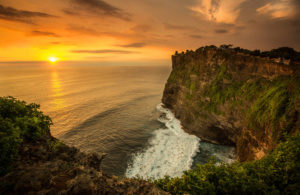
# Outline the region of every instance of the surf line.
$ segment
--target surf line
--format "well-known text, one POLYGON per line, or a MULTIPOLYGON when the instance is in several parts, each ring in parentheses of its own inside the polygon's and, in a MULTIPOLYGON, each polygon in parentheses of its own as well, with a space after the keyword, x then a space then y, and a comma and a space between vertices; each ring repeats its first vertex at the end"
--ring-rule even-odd
POLYGON ((176 119, 172 111, 163 107, 163 104, 159 104, 156 109, 163 114, 157 119, 161 122, 165 124, 165 128, 158 129, 153 132, 154 136, 150 139, 148 147, 138 153, 134 154, 133 158, 132 163, 129 164, 125 174, 129 178, 133 177, 138 176, 145 179, 150 178, 157 179, 162 178, 166 175, 173 177, 180 177, 183 173, 183 171, 189 170, 193 163, 193 158, 199 151, 200 142, 200 138, 189 134, 185 132, 182 128, 180 121, 176 119))

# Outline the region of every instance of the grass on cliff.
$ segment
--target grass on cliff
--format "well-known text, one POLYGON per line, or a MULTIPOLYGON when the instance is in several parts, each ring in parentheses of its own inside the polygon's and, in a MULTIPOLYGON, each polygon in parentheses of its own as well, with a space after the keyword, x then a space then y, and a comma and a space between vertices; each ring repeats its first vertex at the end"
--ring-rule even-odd
POLYGON ((227 73, 227 66, 226 64, 222 64, 222 65, 218 67, 218 73, 213 83, 207 88, 204 91, 201 95, 209 98, 211 100, 208 102, 201 102, 201 100, 198 104, 199 109, 208 111, 213 112, 216 114, 220 114, 225 115, 225 113, 219 110, 218 106, 225 103, 225 101, 230 99, 236 97, 237 93, 237 92, 241 87, 242 84, 237 82, 233 81, 231 77, 232 76, 227 73), (224 81, 226 81, 230 83, 231 84, 223 85, 224 81))
MULTIPOLYGON (((264 87, 260 87, 258 95, 253 102, 253 103, 247 112, 248 128, 253 130, 259 133, 260 131, 264 130, 269 130, 273 136, 280 140, 283 134, 288 133, 297 127, 297 123, 300 123, 297 120, 297 114, 300 110, 300 72, 297 72, 293 77, 289 76, 283 76, 275 78, 273 81, 264 81, 263 84, 264 87)), ((247 89, 247 93, 252 90, 247 89)), ((254 87, 258 88, 259 86, 254 87)))
POLYGON ((271 132, 282 131, 274 137, 280 137, 280 134, 287 133, 296 126, 293 122, 293 112, 299 112, 300 98, 300 71, 298 71, 292 76, 281 76, 270 80, 260 77, 244 78, 244 80, 238 82, 231 78, 231 76, 228 72, 226 62, 219 66, 215 78, 210 86, 200 93, 197 77, 192 77, 195 71, 197 66, 206 67, 198 65, 190 65, 185 62, 180 66, 176 67, 171 73, 166 86, 170 84, 179 84, 183 85, 188 89, 185 95, 187 102, 195 102, 192 104, 187 104, 187 106, 193 105, 198 107, 194 110, 214 112, 216 114, 226 115, 225 111, 219 108, 227 101, 231 106, 231 110, 237 110, 244 115, 249 128, 257 132, 262 131, 267 128, 271 132))
POLYGON ((274 151, 260 160, 243 163, 238 162, 230 165, 226 164, 216 165, 214 160, 211 160, 203 165, 197 165, 196 169, 184 172, 182 177, 171 178, 167 176, 165 178, 154 181, 155 184, 162 189, 173 194, 296 194, 300 193, 300 133, 292 137, 288 137, 286 142, 280 143, 274 151))
POLYGON ((289 79, 279 79, 271 85, 270 84, 269 88, 264 91, 261 96, 256 99, 253 104, 250 108, 247 113, 250 122, 248 126, 252 129, 259 129, 269 124, 270 124, 272 129, 275 129, 279 122, 286 112, 289 104, 290 104, 288 92, 289 79))
POLYGON ((12 97, 0 97, 0 176, 1 176, 12 170, 12 166, 13 162, 18 156, 19 149, 21 145, 24 140, 34 140, 41 136, 50 132, 50 126, 52 123, 51 119, 38 110, 40 106, 34 103, 30 104, 26 104, 26 102, 17 100, 12 97))
MULTIPOLYGON (((224 62, 219 68, 218 73, 212 84, 200 95, 209 98, 208 102, 199 101, 200 97, 193 97, 193 95, 197 89, 194 84, 190 84, 190 90, 194 93, 186 93, 186 99, 194 102, 193 98, 198 100, 198 107, 200 110, 204 110, 224 115, 226 114, 217 108, 227 101, 231 104, 231 109, 240 109, 242 114, 244 113, 248 124, 248 128, 252 129, 258 132, 264 129, 268 128, 272 133, 277 132, 276 138, 280 138, 284 133, 288 133, 295 126, 293 113, 299 112, 300 98, 300 71, 296 72, 294 76, 280 76, 271 80, 263 78, 249 78, 248 80, 237 82, 232 79, 230 74, 228 73, 226 64, 224 62), (251 107, 243 106, 250 102, 251 107), (224 81, 228 82, 225 85, 224 81)), ((186 81, 184 82, 188 83, 190 82, 186 81)))

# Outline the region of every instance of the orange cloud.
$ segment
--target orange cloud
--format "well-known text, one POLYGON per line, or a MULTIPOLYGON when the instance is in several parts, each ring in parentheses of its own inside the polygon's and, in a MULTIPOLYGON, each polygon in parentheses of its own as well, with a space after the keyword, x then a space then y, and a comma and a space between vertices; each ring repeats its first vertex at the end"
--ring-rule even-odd
POLYGON ((139 53, 139 52, 124 50, 118 50, 110 49, 107 49, 103 50, 73 50, 70 52, 75 53, 85 53, 100 54, 104 54, 109 53, 109 54, 113 53, 122 54, 139 53))
POLYGON ((202 18, 207 20, 212 21, 219 23, 227 23, 231 24, 236 22, 236 20, 240 13, 240 11, 239 6, 246 0, 203 0, 199 2, 197 6, 191 8, 196 14, 202 18))
POLYGON ((296 13, 296 10, 294 6, 293 5, 291 0, 280 0, 280 1, 273 3, 269 3, 261 7, 256 10, 258 14, 263 15, 267 15, 271 17, 272 19, 279 18, 289 18, 293 17, 296 13))
POLYGON ((33 30, 35 31, 30 31, 32 32, 28 35, 33 36, 48 36, 57 37, 61 37, 55 33, 46 31, 33 30))
POLYGON ((141 48, 145 46, 147 44, 143 43, 129 43, 131 44, 120 45, 116 45, 118 46, 126 48, 141 48))
POLYGON ((142 24, 141 25, 137 25, 131 28, 132 31, 138 33, 144 33, 148 32, 152 30, 152 27, 150 25, 146 25, 142 24))

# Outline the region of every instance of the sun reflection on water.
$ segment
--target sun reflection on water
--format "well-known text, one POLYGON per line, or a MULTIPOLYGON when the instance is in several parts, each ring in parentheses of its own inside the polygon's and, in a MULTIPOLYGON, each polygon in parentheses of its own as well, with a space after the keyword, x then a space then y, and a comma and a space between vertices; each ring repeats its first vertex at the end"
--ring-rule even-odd
POLYGON ((52 78, 51 83, 52 81, 53 100, 53 104, 56 110, 57 110, 61 109, 65 107, 65 102, 63 98, 63 91, 61 86, 61 82, 58 73, 54 71, 53 73, 52 71, 52 78))

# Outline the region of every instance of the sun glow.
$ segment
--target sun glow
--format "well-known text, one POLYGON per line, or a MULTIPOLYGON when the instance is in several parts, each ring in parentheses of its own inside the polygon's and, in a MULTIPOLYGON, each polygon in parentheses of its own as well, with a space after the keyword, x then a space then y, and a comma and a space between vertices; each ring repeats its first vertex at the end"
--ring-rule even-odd
POLYGON ((49 57, 48 60, 53 63, 58 61, 58 58, 54 57, 49 57))

